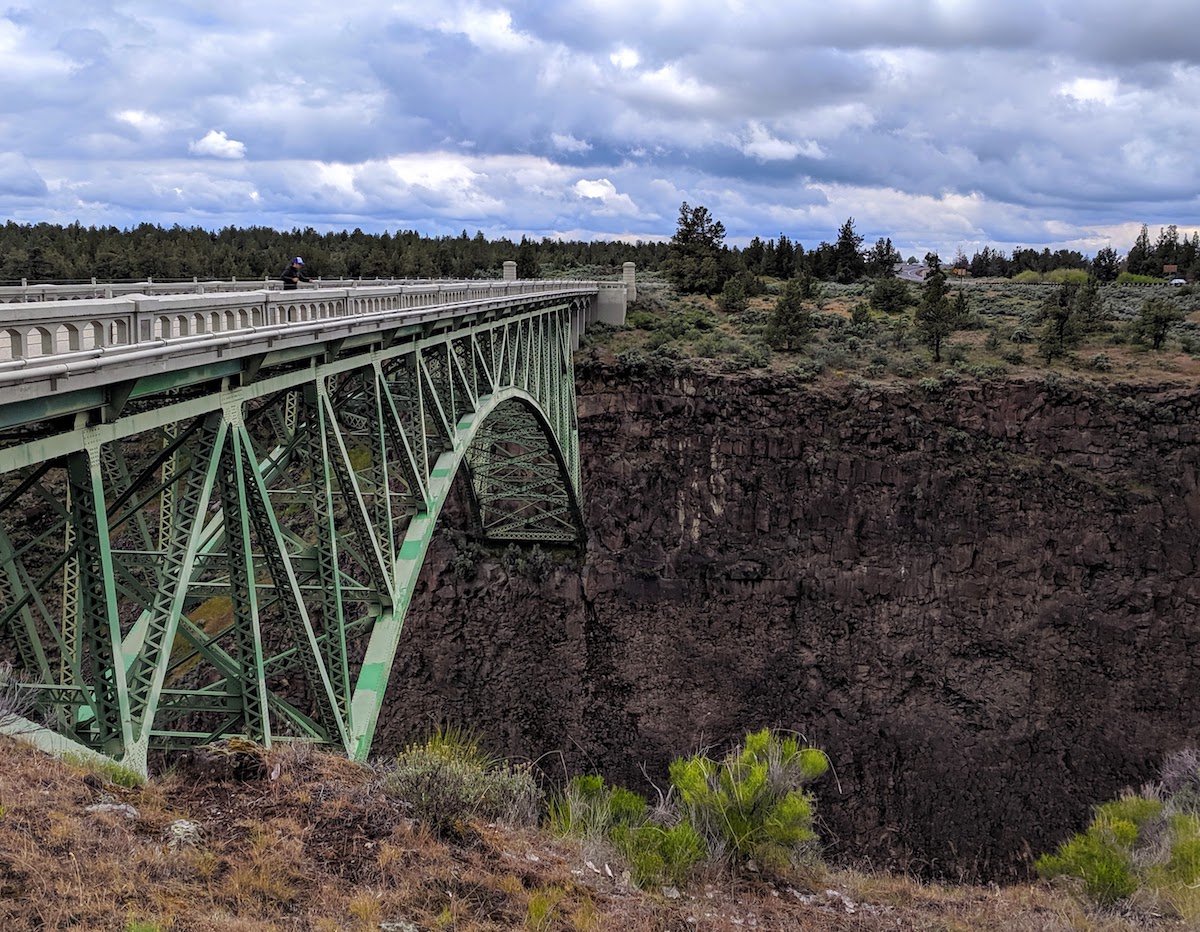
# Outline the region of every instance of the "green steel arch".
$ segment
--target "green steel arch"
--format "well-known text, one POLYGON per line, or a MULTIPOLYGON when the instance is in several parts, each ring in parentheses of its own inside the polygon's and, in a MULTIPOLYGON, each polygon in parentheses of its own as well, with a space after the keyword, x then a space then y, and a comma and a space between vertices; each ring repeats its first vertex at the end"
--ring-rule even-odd
POLYGON ((240 735, 265 744, 299 738, 339 747, 357 759, 368 756, 409 605, 438 517, 457 475, 464 476, 477 529, 487 540, 576 544, 583 538, 572 346, 589 298, 547 299, 312 343, 306 348, 247 356, 229 364, 150 373, 119 389, 120 417, 109 418, 115 392, 105 393, 106 408, 77 411, 67 430, 62 416, 0 433, 0 646, 25 694, 33 698, 61 737, 145 771, 149 753, 240 735))

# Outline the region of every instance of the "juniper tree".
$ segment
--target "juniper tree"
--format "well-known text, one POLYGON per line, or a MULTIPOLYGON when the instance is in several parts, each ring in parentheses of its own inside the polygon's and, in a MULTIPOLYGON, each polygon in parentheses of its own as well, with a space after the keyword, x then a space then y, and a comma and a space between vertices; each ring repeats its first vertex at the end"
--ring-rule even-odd
POLYGON ((877 279, 872 289, 869 300, 872 308, 888 313, 901 313, 913 302, 909 287, 905 281, 894 277, 885 277, 877 279))
POLYGON ((966 323, 966 308, 965 297, 952 303, 949 298, 949 289, 946 276, 937 253, 928 253, 924 260, 929 269, 921 289, 920 299, 914 315, 914 321, 918 336, 922 343, 932 350, 935 362, 941 362, 941 347, 946 338, 966 323))
POLYGON ((768 342, 776 349, 795 350, 802 348, 811 336, 814 326, 814 317, 812 309, 805 299, 806 283, 803 278, 789 280, 782 295, 778 299, 769 321, 766 336, 768 342))
POLYGON ((1048 363, 1057 356, 1062 356, 1085 336, 1104 328, 1104 313, 1098 278, 1090 276, 1084 284, 1065 283, 1047 298, 1039 314, 1042 326, 1039 336, 1039 351, 1048 363))
POLYGON ((1184 319, 1184 312, 1169 299, 1159 296, 1147 298, 1133 323, 1134 336, 1144 342, 1148 342, 1155 351, 1161 349, 1173 324, 1184 319))

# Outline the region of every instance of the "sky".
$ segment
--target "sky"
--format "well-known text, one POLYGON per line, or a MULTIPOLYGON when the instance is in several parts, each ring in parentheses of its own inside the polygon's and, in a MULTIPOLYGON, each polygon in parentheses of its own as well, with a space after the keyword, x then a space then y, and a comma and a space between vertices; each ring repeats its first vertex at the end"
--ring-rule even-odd
POLYGON ((868 245, 886 235, 904 256, 1014 247, 1128 251, 1142 225, 1200 229, 1200 41, 1194 0, 773 0, 392 0, 288 0, 0 0, 0 221, 130 227, 145 222, 167 226, 388 231, 585 240, 663 240, 675 231, 681 203, 704 207, 725 226, 729 246, 786 235, 808 248, 834 239, 847 218, 868 245))

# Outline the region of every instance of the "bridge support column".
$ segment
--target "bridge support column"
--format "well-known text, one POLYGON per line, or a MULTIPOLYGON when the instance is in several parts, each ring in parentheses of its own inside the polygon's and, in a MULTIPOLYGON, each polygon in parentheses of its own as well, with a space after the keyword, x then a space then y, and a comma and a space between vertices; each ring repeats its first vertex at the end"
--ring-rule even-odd
POLYGON ((508 260, 503 263, 503 281, 515 281, 517 278, 517 265, 515 261, 511 260, 508 260))
POLYGON ((595 303, 596 309, 596 317, 602 322, 619 326, 625 322, 626 306, 627 300, 625 287, 618 286, 605 288, 600 290, 595 303))
POLYGON ((622 279, 626 286, 626 300, 631 303, 637 301, 637 294, 635 276, 635 263, 631 262, 624 262, 622 272, 622 279))

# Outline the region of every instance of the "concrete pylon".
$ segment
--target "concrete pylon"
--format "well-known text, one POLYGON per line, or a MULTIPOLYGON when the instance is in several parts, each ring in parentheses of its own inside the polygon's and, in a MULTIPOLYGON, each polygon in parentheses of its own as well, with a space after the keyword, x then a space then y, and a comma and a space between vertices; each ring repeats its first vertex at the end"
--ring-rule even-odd
POLYGON ((633 302, 637 300, 637 295, 635 277, 635 262, 624 262, 622 276, 627 291, 626 296, 627 302, 633 302))
POLYGON ((512 260, 508 260, 503 263, 503 281, 515 281, 517 278, 517 263, 512 260))

